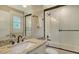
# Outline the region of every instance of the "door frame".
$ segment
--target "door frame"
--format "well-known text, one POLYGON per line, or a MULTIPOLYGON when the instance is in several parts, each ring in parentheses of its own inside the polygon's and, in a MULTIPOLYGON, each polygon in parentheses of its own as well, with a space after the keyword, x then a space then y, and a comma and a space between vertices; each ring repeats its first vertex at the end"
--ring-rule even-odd
POLYGON ((25 16, 25 37, 26 35, 26 17, 28 17, 32 15, 31 13, 26 15, 25 16))

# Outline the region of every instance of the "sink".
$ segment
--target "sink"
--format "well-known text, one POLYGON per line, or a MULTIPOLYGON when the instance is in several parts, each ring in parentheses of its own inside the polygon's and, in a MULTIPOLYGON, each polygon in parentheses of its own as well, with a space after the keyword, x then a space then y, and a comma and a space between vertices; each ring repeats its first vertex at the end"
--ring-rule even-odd
POLYGON ((13 54, 18 53, 24 53, 22 52, 26 49, 28 49, 34 46, 35 45, 37 44, 34 42, 26 41, 28 42, 23 42, 19 43, 12 47, 10 51, 7 53, 15 53, 13 54))

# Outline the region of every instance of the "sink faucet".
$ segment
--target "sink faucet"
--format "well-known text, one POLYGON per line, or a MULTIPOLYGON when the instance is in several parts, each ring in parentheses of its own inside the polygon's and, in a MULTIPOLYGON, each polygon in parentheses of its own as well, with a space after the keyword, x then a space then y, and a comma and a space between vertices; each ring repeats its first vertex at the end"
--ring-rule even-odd
POLYGON ((14 44, 16 43, 12 40, 10 41, 13 46, 14 44))
POLYGON ((16 35, 14 34, 10 35, 12 36, 10 42, 12 45, 15 44, 16 35))
POLYGON ((22 38, 21 34, 20 36, 19 34, 17 42, 18 44, 20 42, 20 38, 22 38))

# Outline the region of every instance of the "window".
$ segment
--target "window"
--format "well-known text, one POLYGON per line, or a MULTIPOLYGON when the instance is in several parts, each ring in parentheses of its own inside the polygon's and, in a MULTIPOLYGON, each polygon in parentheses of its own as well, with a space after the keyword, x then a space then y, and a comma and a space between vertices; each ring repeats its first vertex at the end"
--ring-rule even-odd
POLYGON ((13 30, 16 31, 20 30, 21 26, 21 20, 19 16, 13 16, 13 30))

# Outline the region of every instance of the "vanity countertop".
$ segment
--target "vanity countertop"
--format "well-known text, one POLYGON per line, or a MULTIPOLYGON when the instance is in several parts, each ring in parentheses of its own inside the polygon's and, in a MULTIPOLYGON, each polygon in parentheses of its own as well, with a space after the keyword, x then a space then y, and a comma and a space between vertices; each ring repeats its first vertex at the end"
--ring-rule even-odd
MULTIPOLYGON (((43 45, 46 41, 46 40, 39 39, 31 38, 33 39, 28 39, 22 43, 18 43, 17 45, 11 46, 13 45, 8 45, 0 47, 0 53, 3 54, 19 54, 28 53, 43 45), (33 43, 34 43, 33 46, 26 48, 28 47, 23 44, 23 43, 28 43, 26 42, 33 43)), ((28 44, 26 44, 26 45, 27 45, 28 44)))

